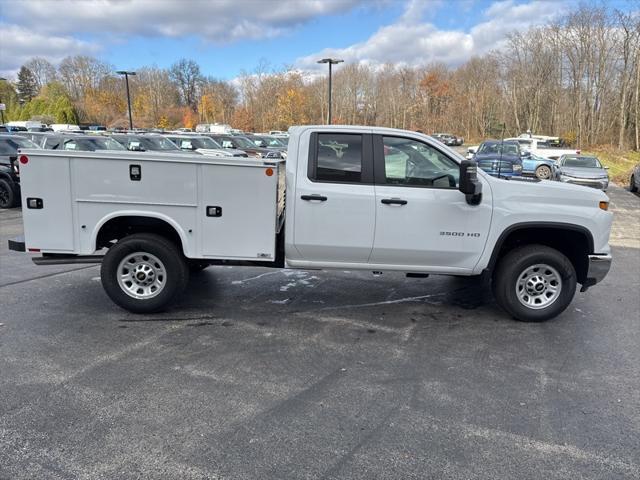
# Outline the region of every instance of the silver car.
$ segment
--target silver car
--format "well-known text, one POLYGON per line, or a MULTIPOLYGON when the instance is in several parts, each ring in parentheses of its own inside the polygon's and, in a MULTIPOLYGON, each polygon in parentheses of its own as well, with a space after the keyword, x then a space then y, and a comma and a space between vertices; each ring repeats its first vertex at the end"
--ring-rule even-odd
POLYGON ((586 186, 606 191, 609 184, 608 167, 603 166, 597 157, 585 155, 562 155, 558 160, 559 174, 561 182, 586 186))

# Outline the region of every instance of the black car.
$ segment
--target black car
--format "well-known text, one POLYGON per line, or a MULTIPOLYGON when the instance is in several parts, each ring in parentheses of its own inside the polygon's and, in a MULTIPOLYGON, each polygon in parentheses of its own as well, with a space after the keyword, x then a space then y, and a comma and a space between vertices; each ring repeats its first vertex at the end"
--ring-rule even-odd
POLYGON ((0 134, 0 208, 11 208, 20 205, 20 183, 18 157, 18 149, 25 148, 39 148, 34 143, 27 139, 16 135, 8 134, 0 134))

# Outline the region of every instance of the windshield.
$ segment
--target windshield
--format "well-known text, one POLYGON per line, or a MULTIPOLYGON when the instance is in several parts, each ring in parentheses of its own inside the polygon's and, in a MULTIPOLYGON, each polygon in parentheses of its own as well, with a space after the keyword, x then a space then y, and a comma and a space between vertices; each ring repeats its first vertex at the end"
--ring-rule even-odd
POLYGON ((150 136, 148 137, 143 137, 139 138, 143 141, 143 145, 148 146, 150 150, 165 150, 172 151, 179 150, 176 145, 166 138, 159 136, 150 136))
POLYGON ((602 165, 596 157, 564 157, 563 165, 567 167, 590 168, 602 168, 602 165))
POLYGON ((252 141, 245 137, 241 137, 239 136, 235 137, 232 137, 232 140, 241 147, 244 148, 255 148, 256 146, 252 141))
POLYGON ((107 137, 79 137, 77 138, 71 138, 64 141, 64 150, 88 151, 105 150, 127 150, 119 142, 107 137))
POLYGON ((285 144, 278 139, 274 137, 258 137, 259 140, 262 140, 267 147, 286 147, 286 144, 285 144))
POLYGON ((11 138, 0 138, 0 155, 12 155, 16 154, 19 148, 39 148, 37 145, 28 139, 21 137, 16 136, 11 138))
POLYGON ((510 143, 503 143, 498 142, 494 143, 483 143, 478 150, 477 154, 493 154, 500 155, 501 153, 504 155, 518 155, 519 153, 518 148, 516 144, 510 143))
POLYGON ((209 137, 203 136, 201 137, 197 137, 191 138, 191 142, 196 148, 209 149, 217 149, 221 147, 209 137))

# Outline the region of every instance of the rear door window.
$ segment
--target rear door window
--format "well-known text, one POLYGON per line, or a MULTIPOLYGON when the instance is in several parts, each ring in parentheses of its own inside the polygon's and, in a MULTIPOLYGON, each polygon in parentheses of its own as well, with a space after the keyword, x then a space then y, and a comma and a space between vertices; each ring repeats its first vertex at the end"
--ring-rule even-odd
POLYGON ((317 133, 315 161, 315 171, 311 172, 310 179, 322 182, 353 183, 360 183, 362 179, 363 137, 359 134, 317 133))

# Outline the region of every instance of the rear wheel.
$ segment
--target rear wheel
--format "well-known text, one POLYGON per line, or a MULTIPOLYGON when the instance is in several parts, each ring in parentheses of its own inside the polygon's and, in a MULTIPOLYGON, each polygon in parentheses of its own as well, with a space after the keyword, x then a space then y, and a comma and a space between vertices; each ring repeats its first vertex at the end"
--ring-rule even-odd
POLYGON ((103 260, 101 271, 102 284, 109 297, 121 307, 134 313, 149 313, 164 310, 186 287, 189 275, 188 266, 182 254, 175 245, 164 237, 153 234, 136 234, 124 238, 109 249, 103 260))
POLYGON ((11 208, 15 206, 16 196, 11 184, 5 179, 0 179, 0 208, 11 208))
POLYGON ((527 245, 515 249, 506 254, 499 263, 493 277, 493 288, 497 303, 517 320, 528 322, 540 322, 555 317, 565 310, 572 300, 575 293, 577 283, 575 269, 567 257, 555 249, 541 245, 527 245))
POLYGON ((535 171, 535 173, 536 177, 543 180, 547 180, 551 178, 552 174, 551 168, 547 165, 540 165, 535 171))

